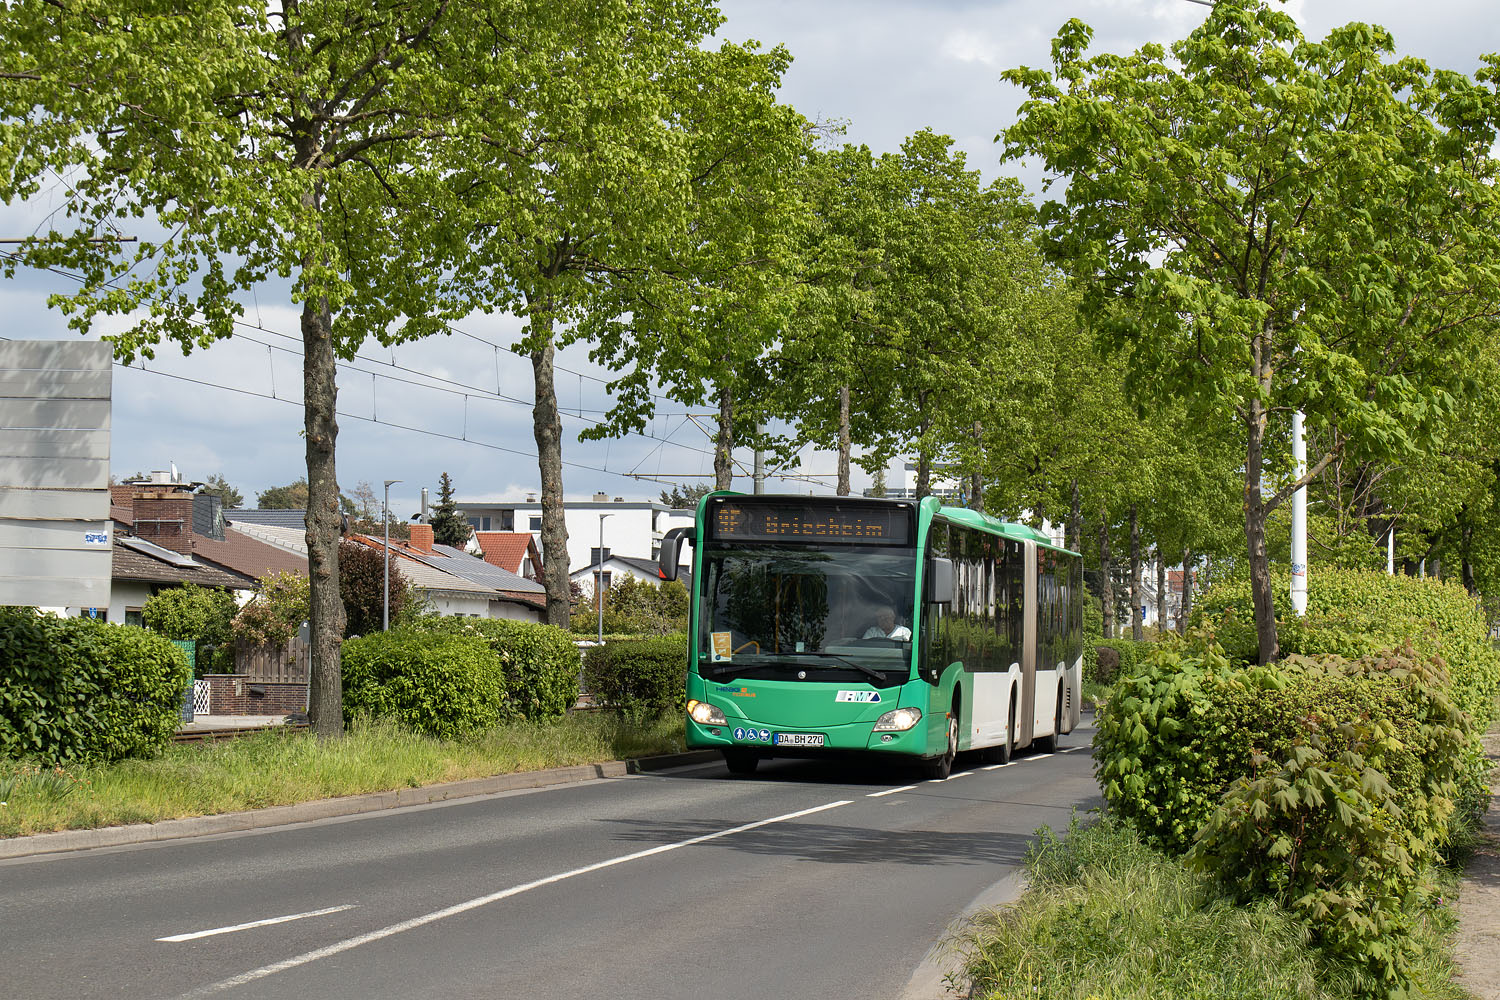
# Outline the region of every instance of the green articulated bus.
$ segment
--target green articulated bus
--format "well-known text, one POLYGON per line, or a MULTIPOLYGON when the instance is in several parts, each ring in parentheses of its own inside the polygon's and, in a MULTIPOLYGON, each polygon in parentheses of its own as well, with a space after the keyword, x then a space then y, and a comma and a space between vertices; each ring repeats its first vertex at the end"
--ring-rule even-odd
POLYGON ((979 750, 987 761, 1003 763, 1019 748, 1049 749, 1078 723, 1081 685, 1083 591, 1081 558, 1034 529, 926 498, 920 501, 718 493, 703 498, 693 528, 672 529, 662 541, 660 575, 676 578, 682 541, 691 541, 693 575, 686 689, 688 747, 721 749, 731 772, 752 773, 761 759, 859 754, 921 765, 929 778, 946 778, 959 751, 979 750))

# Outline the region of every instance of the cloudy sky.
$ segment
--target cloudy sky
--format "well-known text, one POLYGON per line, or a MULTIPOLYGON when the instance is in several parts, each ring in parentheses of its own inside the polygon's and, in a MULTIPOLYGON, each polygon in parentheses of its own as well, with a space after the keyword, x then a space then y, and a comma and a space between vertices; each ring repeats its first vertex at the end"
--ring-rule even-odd
MULTIPOLYGON (((1094 51, 1127 52, 1148 41, 1170 42, 1201 21, 1206 9, 1185 0, 723 0, 725 38, 786 45, 795 59, 782 88, 784 99, 815 120, 844 122, 846 139, 886 152, 923 126, 952 136, 986 178, 1012 171, 1034 188, 1040 177, 1023 165, 1001 165, 993 138, 1013 119, 1021 94, 998 80, 1001 70, 1017 65, 1048 66, 1050 38, 1064 21, 1075 16, 1095 27, 1094 51)), ((530 363, 507 351, 520 325, 511 317, 473 317, 453 336, 401 348, 367 350, 340 375, 339 478, 347 492, 364 480, 379 492, 384 478, 403 481, 391 489, 392 509, 400 516, 415 511, 421 486, 435 491, 442 471, 451 474, 460 499, 523 499, 538 483, 530 421, 530 363)), ((175 466, 190 480, 221 473, 253 503, 255 493, 303 476, 297 311, 271 293, 247 302, 247 320, 258 328, 185 358, 168 346, 143 367, 115 368, 112 467, 117 477, 175 466)), ((647 435, 606 443, 578 443, 573 437, 607 406, 600 371, 576 348, 559 355, 558 394, 564 413, 566 493, 578 498, 600 491, 629 498, 654 498, 667 482, 698 483, 711 476, 710 417, 666 401, 647 435)), ((1287 6, 1311 37, 1354 19, 1381 24, 1392 30, 1400 50, 1436 65, 1473 73, 1482 53, 1500 50, 1500 25, 1491 0, 1438 0, 1426 2, 1300 0, 1287 6)), ((0 285, 1 336, 22 340, 75 337, 45 302, 47 292, 70 290, 65 278, 27 274, 0 285)), ((771 481, 769 489, 832 492, 833 457, 809 453, 794 478, 771 481)), ((26 235, 57 206, 45 202, 0 210, 1 237, 26 235)))

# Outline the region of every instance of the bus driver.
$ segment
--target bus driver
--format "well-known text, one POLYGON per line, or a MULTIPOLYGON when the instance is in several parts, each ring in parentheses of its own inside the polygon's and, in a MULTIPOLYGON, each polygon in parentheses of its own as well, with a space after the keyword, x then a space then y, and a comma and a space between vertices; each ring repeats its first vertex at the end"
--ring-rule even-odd
POLYGON ((876 624, 866 630, 862 637, 866 639, 875 638, 885 638, 898 641, 910 641, 912 636, 909 627, 897 624, 894 609, 886 605, 876 609, 875 618, 876 624))

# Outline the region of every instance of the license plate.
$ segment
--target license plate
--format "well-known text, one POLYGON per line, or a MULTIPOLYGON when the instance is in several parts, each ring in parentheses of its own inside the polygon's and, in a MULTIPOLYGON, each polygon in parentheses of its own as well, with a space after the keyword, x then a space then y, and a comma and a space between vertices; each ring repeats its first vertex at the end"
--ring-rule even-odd
POLYGON ((785 733, 775 733, 774 738, 774 745, 788 747, 824 747, 825 739, 825 734, 785 733))

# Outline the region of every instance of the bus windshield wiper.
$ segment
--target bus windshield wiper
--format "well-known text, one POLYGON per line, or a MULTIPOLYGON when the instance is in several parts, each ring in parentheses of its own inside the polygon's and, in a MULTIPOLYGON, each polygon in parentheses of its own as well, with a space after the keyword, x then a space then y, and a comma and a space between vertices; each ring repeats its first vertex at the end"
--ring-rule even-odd
POLYGON ((823 658, 833 658, 877 680, 885 680, 884 674, 876 670, 858 662, 850 659, 841 654, 823 651, 803 651, 791 655, 800 656, 807 656, 823 658))

